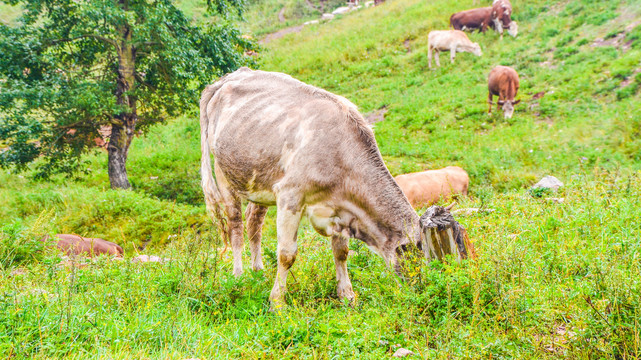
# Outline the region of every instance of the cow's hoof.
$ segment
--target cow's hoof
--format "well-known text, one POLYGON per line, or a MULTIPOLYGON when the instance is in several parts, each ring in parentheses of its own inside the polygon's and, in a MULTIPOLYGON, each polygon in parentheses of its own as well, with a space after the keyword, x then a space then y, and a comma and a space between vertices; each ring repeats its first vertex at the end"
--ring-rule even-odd
POLYGON ((355 294, 351 288, 347 289, 343 289, 345 290, 338 289, 337 294, 340 300, 344 302, 347 302, 352 305, 355 303, 355 298, 356 298, 355 294))
POLYGON ((241 276, 242 276, 243 272, 242 268, 238 269, 238 268, 233 270, 233 275, 237 278, 241 276))
POLYGON ((279 313, 285 309, 286 308, 286 304, 284 300, 285 299, 270 299, 270 307, 269 311, 275 313, 279 313))

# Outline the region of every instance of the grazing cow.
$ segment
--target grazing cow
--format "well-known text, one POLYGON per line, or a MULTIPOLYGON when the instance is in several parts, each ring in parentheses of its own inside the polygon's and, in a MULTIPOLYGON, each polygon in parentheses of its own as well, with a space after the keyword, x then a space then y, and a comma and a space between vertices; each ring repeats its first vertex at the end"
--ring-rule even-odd
POLYGON ((467 195, 469 183, 469 176, 462 168, 455 166, 449 166, 445 168, 436 170, 429 170, 421 172, 399 175, 394 178, 407 197, 414 208, 417 208, 431 205, 437 202, 442 198, 448 198, 455 194, 467 195))
POLYGON ((488 79, 488 87, 489 93, 488 97, 489 109, 488 113, 491 114, 493 100, 493 96, 499 96, 499 100, 497 102, 497 112, 500 105, 503 109, 505 118, 508 119, 512 117, 514 110, 514 105, 518 104, 520 100, 514 100, 519 88, 519 77, 517 72, 513 68, 505 66, 497 66, 491 70, 488 79))
POLYGON ((477 30, 481 32, 485 32, 490 24, 493 24, 491 20, 492 7, 471 9, 453 14, 450 18, 450 25, 454 30, 469 31, 477 30))
POLYGON ((201 167, 202 185, 208 210, 218 223, 223 239, 232 246, 234 276, 242 275, 243 231, 241 201, 246 198, 250 203, 247 210, 248 232, 253 270, 263 269, 260 251, 260 230, 267 206, 277 206, 277 274, 270 296, 273 308, 283 305, 287 274, 297 255, 297 233, 301 217, 306 214, 317 233, 331 238, 338 283, 337 294, 342 299, 353 299, 354 295, 346 266, 349 238, 361 239, 373 251, 383 257, 389 266, 399 270, 399 256, 410 245, 421 246, 421 234, 418 216, 384 164, 373 133, 354 104, 344 98, 301 82, 285 74, 241 68, 205 88, 200 99, 201 143, 202 156, 201 167))
POLYGON ((504 28, 508 29, 508 34, 512 36, 512 37, 516 37, 518 33, 518 24, 514 21, 511 20, 512 8, 511 4, 509 0, 495 0, 492 7, 492 11, 491 18, 493 26, 497 32, 499 32, 501 39, 503 38, 503 30, 504 28))
POLYGON ((86 238, 78 235, 66 234, 57 234, 51 239, 48 235, 39 240, 45 242, 51 240, 55 241, 57 248, 68 255, 86 255, 91 257, 103 254, 121 256, 124 254, 123 248, 114 243, 98 238, 86 238))
POLYGON ((481 49, 478 43, 472 43, 464 32, 457 30, 440 30, 438 31, 431 31, 428 36, 428 64, 431 69, 432 52, 433 50, 435 51, 434 56, 436 63, 436 65, 440 67, 439 54, 440 51, 450 51, 450 59, 453 64, 456 52, 470 52, 478 56, 482 55, 481 49))

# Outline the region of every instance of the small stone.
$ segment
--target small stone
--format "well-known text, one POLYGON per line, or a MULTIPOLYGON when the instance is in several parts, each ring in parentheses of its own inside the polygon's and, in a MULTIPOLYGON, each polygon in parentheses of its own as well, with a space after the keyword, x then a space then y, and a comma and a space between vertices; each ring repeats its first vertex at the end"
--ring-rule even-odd
POLYGON ((563 186, 564 186, 564 184, 554 176, 545 176, 544 178, 539 181, 539 182, 532 186, 532 188, 543 188, 550 189, 555 191, 559 188, 563 186))
POLYGON ((404 357, 412 355, 414 355, 415 354, 411 351, 407 349, 403 348, 399 348, 393 355, 393 357, 404 357))
POLYGON ((161 263, 168 262, 172 259, 168 258, 161 258, 157 256, 151 255, 140 255, 132 259, 132 262, 135 263, 157 262, 161 263))
POLYGON ((322 13, 321 20, 330 20, 334 18, 334 15, 333 14, 325 13, 323 15, 322 13))
POLYGON ((564 203, 564 198, 557 198, 549 197, 551 198, 547 198, 544 200, 551 202, 557 203, 561 204, 559 203, 564 203))
POLYGON ((388 341, 384 340, 379 340, 378 343, 379 345, 384 346, 388 345, 389 343, 388 341))
POLYGON ((353 250, 349 250, 348 252, 348 256, 354 256, 358 255, 358 252, 357 252, 353 250))

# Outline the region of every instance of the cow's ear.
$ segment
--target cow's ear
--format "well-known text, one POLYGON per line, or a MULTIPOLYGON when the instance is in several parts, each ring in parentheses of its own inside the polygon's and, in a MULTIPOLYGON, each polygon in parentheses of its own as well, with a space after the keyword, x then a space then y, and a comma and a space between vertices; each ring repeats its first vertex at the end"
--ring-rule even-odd
POLYGON ((520 103, 521 100, 519 100, 521 99, 517 100, 512 104, 515 105, 517 104, 520 103))

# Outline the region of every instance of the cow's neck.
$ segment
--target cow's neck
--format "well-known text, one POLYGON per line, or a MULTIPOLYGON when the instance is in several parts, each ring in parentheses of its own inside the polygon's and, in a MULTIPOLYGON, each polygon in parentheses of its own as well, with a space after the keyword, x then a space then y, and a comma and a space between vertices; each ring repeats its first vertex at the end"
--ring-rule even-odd
MULTIPOLYGON (((394 242, 403 241, 405 237, 413 243, 417 240, 419 218, 400 188, 380 159, 379 167, 365 165, 357 172, 359 176, 354 176, 348 190, 354 197, 348 201, 355 206, 350 209, 346 207, 368 230, 372 236, 394 242)), ((398 244, 387 244, 390 246, 398 244)))

